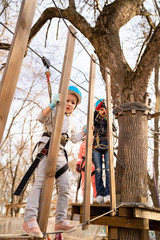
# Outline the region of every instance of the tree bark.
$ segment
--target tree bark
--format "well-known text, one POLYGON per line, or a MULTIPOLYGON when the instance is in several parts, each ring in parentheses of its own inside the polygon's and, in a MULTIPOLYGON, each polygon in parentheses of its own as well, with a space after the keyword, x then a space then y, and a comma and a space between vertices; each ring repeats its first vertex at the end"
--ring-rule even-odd
POLYGON ((135 115, 131 114, 131 112, 126 112, 122 115, 120 115, 118 119, 119 125, 119 140, 118 153, 118 157, 124 162, 125 168, 117 163, 116 172, 116 181, 117 193, 121 195, 121 202, 137 202, 139 197, 147 197, 147 165, 148 143, 148 122, 147 117, 142 111, 137 111, 135 115))

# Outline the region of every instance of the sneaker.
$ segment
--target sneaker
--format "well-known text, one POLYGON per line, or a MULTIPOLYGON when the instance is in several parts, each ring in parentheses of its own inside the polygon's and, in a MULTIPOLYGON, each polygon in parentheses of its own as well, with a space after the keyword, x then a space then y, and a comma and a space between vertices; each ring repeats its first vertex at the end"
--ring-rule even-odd
POLYGON ((22 227, 23 231, 29 235, 30 236, 41 238, 43 238, 43 235, 35 218, 33 219, 32 219, 28 221, 23 223, 22 227))
POLYGON ((100 195, 96 197, 94 201, 95 204, 103 204, 104 203, 104 199, 102 195, 101 197, 100 195))
POLYGON ((71 232, 76 230, 76 227, 72 225, 70 225, 67 221, 63 220, 65 221, 60 222, 55 225, 55 232, 71 232))
POLYGON ((109 203, 110 201, 110 195, 108 195, 104 197, 104 201, 105 203, 109 203))
POLYGON ((96 203, 96 198, 93 198, 93 204, 96 203))

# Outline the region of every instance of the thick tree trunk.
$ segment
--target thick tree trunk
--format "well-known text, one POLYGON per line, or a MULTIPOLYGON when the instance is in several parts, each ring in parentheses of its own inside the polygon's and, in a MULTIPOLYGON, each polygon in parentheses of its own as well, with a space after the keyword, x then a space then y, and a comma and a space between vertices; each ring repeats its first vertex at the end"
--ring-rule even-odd
MULTIPOLYGON (((119 122, 119 138, 118 157, 124 162, 125 168, 123 168, 117 161, 116 172, 116 185, 117 193, 121 195, 121 202, 125 202, 129 203, 134 202, 138 202, 140 197, 147 197, 147 164, 148 142, 148 122, 147 117, 142 111, 137 111, 135 115, 131 114, 131 112, 124 112, 124 114, 119 116, 118 120, 119 122)), ((130 240, 136 240, 140 239, 140 231, 132 229, 125 229, 121 228, 118 233, 119 237, 118 239, 123 240, 121 239, 130 240)))

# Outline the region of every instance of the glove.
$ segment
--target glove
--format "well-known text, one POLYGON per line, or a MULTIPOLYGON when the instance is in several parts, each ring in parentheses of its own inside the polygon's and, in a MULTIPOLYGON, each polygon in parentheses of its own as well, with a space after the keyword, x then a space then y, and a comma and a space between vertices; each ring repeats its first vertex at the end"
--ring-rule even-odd
POLYGON ((106 108, 105 105, 106 104, 102 101, 101 101, 96 108, 97 111, 99 111, 101 107, 102 109, 103 107, 106 108))
POLYGON ((53 109, 60 100, 59 94, 56 94, 53 98, 52 102, 49 104, 49 106, 53 111, 53 109))
POLYGON ((81 168, 80 164, 77 163, 76 166, 76 170, 79 174, 81 172, 81 168))
POLYGON ((85 133, 86 135, 87 131, 87 126, 86 124, 83 128, 83 130, 85 133))

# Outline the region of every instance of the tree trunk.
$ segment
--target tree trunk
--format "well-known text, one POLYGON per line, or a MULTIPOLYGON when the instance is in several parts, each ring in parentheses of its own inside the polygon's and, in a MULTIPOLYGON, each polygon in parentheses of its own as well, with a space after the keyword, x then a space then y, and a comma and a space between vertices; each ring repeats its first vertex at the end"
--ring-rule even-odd
MULTIPOLYGON (((143 114, 145 113, 137 110, 135 115, 131 114, 131 112, 124 112, 124 114, 120 115, 118 119, 119 125, 119 140, 118 153, 118 157, 124 162, 125 168, 123 168, 117 161, 116 172, 116 182, 117 194, 121 194, 121 202, 125 202, 129 203, 134 202, 138 202, 140 197, 147 197, 147 165, 148 143, 148 123, 147 116, 143 114)), ((125 229, 121 228, 119 231, 119 238, 120 240, 124 239, 129 240, 136 240, 140 239, 140 230, 129 229, 125 229)))

